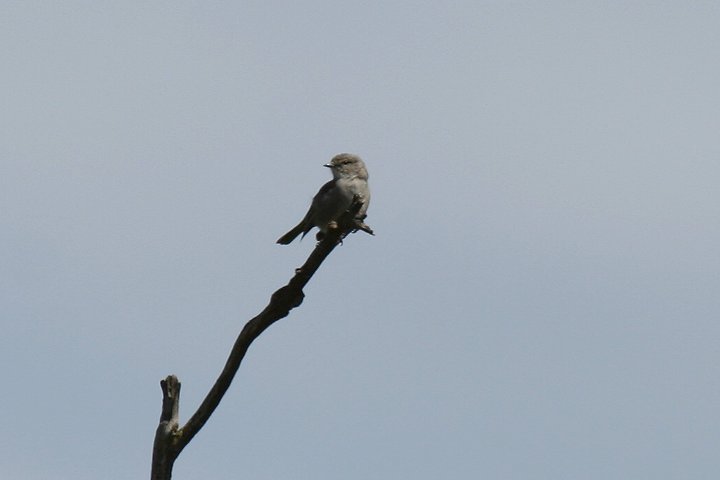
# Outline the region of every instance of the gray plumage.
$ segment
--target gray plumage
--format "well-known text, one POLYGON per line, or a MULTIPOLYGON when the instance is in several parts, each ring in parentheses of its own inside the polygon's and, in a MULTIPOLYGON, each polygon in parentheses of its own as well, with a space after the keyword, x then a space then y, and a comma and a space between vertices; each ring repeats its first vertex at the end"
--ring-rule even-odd
POLYGON ((327 232, 328 224, 335 221, 351 206, 353 198, 356 194, 363 203, 356 217, 361 220, 365 218, 370 199, 370 192, 368 184, 368 173, 363 161, 359 156, 347 153, 341 153, 332 158, 331 162, 325 165, 332 170, 333 179, 322 186, 315 196, 307 213, 299 224, 277 240, 277 244, 290 244, 301 232, 303 237, 314 227, 320 228, 319 238, 327 232))

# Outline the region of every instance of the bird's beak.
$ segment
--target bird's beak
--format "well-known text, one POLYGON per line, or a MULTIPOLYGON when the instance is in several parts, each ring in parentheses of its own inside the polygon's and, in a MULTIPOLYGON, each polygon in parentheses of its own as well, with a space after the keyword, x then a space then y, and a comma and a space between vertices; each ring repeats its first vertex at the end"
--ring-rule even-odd
POLYGON ((325 164, 323 165, 324 167, 333 168, 333 165, 331 164, 325 164))

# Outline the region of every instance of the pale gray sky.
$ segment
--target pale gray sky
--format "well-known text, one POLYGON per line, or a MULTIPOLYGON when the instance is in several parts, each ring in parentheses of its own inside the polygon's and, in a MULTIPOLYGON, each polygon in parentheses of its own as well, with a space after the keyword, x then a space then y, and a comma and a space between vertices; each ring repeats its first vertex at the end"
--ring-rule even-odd
POLYGON ((306 290, 305 304, 265 333, 251 349, 233 386, 212 419, 177 460, 174 478, 253 479, 716 479, 720 471, 720 221, 720 63, 720 5, 716 2, 582 2, 420 1, 360 2, 22 1, 0 5, 0 327, 1 403, 0 474, 3 478, 88 480, 147 478, 160 405, 159 379, 173 372, 183 381, 181 416, 185 421, 214 381, 238 332, 311 251, 313 238, 283 248, 273 242, 302 216, 312 196, 330 174, 320 166, 338 151, 358 152, 367 162, 373 194, 368 220, 378 236, 355 235, 332 255, 306 290))

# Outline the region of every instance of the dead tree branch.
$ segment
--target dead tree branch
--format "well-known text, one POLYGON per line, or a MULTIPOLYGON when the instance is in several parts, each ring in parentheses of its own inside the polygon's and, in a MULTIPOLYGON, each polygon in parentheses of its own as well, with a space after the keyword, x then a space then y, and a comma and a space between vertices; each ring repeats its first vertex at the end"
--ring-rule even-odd
POLYGON ((251 343, 273 323, 287 316, 292 309, 299 306, 304 298, 303 289, 325 259, 332 251, 350 233, 360 230, 372 234, 372 230, 361 219, 355 218, 362 204, 356 198, 351 207, 338 221, 336 228, 330 228, 328 232, 315 248, 303 266, 297 269, 288 283, 272 294, 270 301, 263 311, 246 323, 236 340, 224 367, 218 378, 197 410, 182 428, 179 423, 179 397, 181 384, 176 376, 172 375, 161 381, 163 400, 160 421, 155 435, 153 451, 151 480, 171 480, 173 464, 181 452, 204 425, 218 406, 229 387, 251 343))

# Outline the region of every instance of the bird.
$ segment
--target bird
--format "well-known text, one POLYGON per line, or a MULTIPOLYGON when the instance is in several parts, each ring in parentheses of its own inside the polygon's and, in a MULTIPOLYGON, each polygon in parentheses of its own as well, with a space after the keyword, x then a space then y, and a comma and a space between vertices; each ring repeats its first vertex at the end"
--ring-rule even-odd
MULTIPOLYGON (((347 153, 341 153, 334 156, 329 163, 324 165, 331 169, 334 178, 323 185, 313 199, 308 211, 302 220, 293 228, 278 239, 276 243, 284 245, 290 244, 296 237, 302 233, 302 238, 314 227, 318 227, 320 231, 317 235, 317 239, 321 240, 327 232, 329 225, 336 221, 344 212, 348 210, 356 197, 362 204, 356 216, 360 223, 365 218, 370 199, 370 192, 368 184, 368 173, 363 161, 358 155, 347 153)), ((368 228, 370 234, 373 231, 368 228)))

